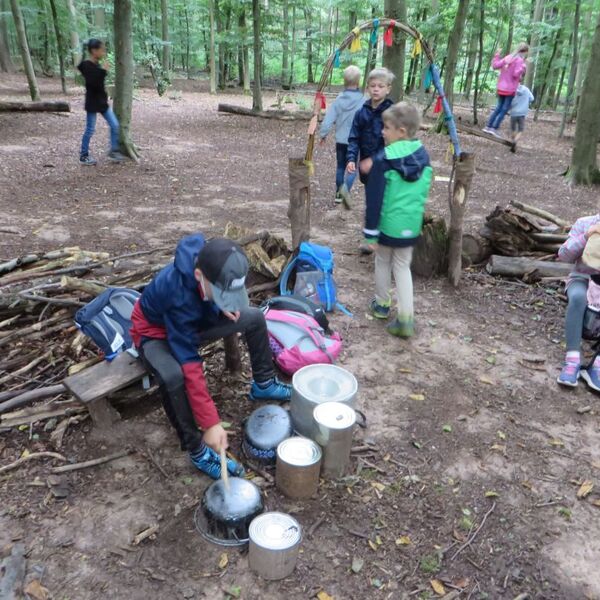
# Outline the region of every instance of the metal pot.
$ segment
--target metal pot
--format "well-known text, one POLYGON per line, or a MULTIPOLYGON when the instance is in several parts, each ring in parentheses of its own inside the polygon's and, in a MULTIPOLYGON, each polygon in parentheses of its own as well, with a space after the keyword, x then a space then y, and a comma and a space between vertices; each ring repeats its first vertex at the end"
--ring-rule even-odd
POLYGON ((283 579, 291 574, 296 566, 302 536, 300 524, 292 517, 286 514, 278 512, 267 512, 257 517, 252 521, 249 531, 250 540, 248 560, 250 568, 264 579, 273 580, 283 579))
POLYGON ((326 478, 337 479, 343 476, 349 464, 353 437, 353 430, 356 423, 356 411, 346 404, 335 402, 326 402, 315 407, 313 415, 319 430, 319 434, 316 441, 323 447, 323 458, 321 466, 321 475, 326 478))
POLYGON ((248 542, 249 536, 248 530, 253 519, 264 511, 263 501, 259 488, 251 482, 242 478, 230 477, 228 490, 223 480, 217 480, 208 487, 196 512, 195 519, 198 530, 207 540, 220 545, 231 546, 243 545, 248 542))
POLYGON ((318 490, 320 467, 322 452, 319 446, 312 440, 301 437, 292 437, 280 443, 277 449, 276 474, 276 486, 282 493, 290 498, 308 498, 314 495, 318 490))
POLYGON ((319 433, 313 417, 314 408, 318 405, 325 402, 340 402, 355 408, 356 397, 358 389, 357 379, 349 371, 334 365, 318 364, 304 367, 294 374, 292 382, 293 389, 290 408, 290 412, 294 428, 297 433, 315 440, 319 433))
POLYGON ((291 419, 288 411, 277 405, 265 405, 252 412, 245 425, 242 448, 248 459, 255 460, 264 464, 275 464, 277 446, 292 435, 292 428, 291 419))

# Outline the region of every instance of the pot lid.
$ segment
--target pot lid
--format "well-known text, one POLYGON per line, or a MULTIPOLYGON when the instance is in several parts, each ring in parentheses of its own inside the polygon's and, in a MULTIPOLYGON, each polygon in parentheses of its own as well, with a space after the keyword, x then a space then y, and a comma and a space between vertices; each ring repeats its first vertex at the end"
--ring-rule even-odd
POLYGON ((326 402, 318 405, 314 408, 313 417, 318 424, 328 429, 346 429, 352 427, 356 421, 356 413, 353 408, 344 403, 336 402, 326 402))
POLYGON ((251 523, 249 529, 249 537, 252 542, 261 547, 272 550, 281 550, 291 548, 301 541, 301 528, 299 523, 292 516, 279 512, 267 512, 255 518, 251 523))
POLYGON ((287 410, 277 405, 265 405, 252 412, 245 425, 245 433, 248 443, 255 448, 266 450, 275 449, 280 442, 288 438, 292 433, 292 426, 290 416, 287 410))
POLYGON ((205 492, 202 503, 211 517, 219 521, 230 521, 245 518, 262 510, 263 504, 259 488, 249 480, 236 477, 229 477, 229 490, 226 489, 223 480, 217 480, 210 485, 205 492))
POLYGON ((294 374, 292 384, 295 391, 309 400, 317 403, 334 401, 341 402, 350 400, 356 395, 358 388, 357 379, 348 371, 335 365, 321 364, 305 366, 294 374))
POLYGON ((286 463, 292 465, 305 467, 313 465, 317 463, 321 460, 322 452, 319 446, 313 441, 307 438, 297 436, 289 438, 280 443, 277 449, 277 454, 280 459, 286 463))

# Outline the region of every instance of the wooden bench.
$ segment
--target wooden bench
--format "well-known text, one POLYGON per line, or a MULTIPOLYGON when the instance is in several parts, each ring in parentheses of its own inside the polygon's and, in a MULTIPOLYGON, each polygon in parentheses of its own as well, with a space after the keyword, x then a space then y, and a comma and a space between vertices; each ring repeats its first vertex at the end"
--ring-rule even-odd
MULTIPOLYGON (((110 395, 123 389, 143 379, 148 373, 140 359, 132 356, 128 352, 120 353, 112 362, 104 361, 66 378, 63 382, 68 391, 80 402, 88 408, 94 424, 100 428, 107 429, 120 418, 118 411, 111 405, 108 399, 110 395)), ((224 339, 226 369, 238 373, 241 369, 241 359, 238 334, 234 334, 224 339)))

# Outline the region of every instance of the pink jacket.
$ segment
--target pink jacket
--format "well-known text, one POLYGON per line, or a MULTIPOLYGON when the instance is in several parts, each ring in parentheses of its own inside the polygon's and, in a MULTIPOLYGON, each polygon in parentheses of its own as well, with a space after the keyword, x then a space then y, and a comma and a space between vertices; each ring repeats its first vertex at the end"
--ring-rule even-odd
POLYGON ((574 276, 581 275, 589 275, 600 274, 600 272, 585 265, 581 259, 587 241, 585 237, 586 232, 594 225, 600 223, 600 214, 579 218, 570 229, 568 238, 558 250, 558 259, 563 262, 571 263, 575 263, 575 269, 570 273, 569 284, 574 276))
POLYGON ((508 55, 503 58, 497 52, 492 61, 492 67, 500 72, 497 84, 497 90, 500 95, 515 95, 522 76, 526 70, 526 65, 525 60, 517 54, 513 59, 513 55, 508 55))

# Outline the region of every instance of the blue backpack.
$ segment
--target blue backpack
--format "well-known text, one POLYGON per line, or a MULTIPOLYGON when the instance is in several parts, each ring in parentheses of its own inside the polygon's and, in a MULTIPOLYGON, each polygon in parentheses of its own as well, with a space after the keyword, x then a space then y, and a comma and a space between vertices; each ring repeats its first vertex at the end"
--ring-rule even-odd
POLYGON ((337 300, 337 287, 333 277, 334 261, 333 252, 329 247, 307 242, 302 242, 296 256, 291 260, 282 273, 280 284, 280 295, 287 295, 295 294, 307 298, 316 304, 320 304, 328 312, 334 311, 336 307, 346 314, 351 315, 337 300), (293 290, 288 288, 290 276, 295 273, 295 282, 293 290))
POLYGON ((104 354, 106 360, 111 361, 121 352, 132 348, 133 342, 129 332, 131 325, 131 316, 134 306, 141 294, 137 291, 125 288, 109 288, 75 313, 75 320, 76 324, 84 334, 91 338, 104 354))

